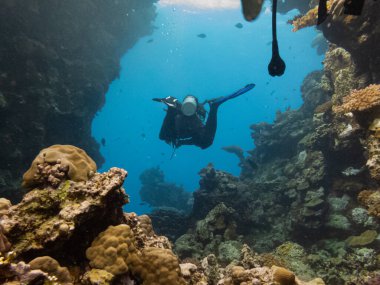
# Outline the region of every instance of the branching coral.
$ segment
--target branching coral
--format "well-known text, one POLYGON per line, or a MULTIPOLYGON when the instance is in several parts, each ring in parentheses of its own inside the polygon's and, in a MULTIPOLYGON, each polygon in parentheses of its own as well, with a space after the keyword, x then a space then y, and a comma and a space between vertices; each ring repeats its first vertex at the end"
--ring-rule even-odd
POLYGON ((334 106, 333 109, 334 112, 339 113, 357 112, 366 111, 372 109, 376 107, 380 107, 380 84, 372 84, 367 87, 363 89, 357 90, 352 91, 350 95, 344 97, 342 106, 334 106))
MULTIPOLYGON (((303 28, 313 26, 317 24, 318 14, 318 5, 307 12, 305 15, 301 16, 296 16, 294 19, 289 21, 293 26, 293 32, 295 32, 303 28)), ((327 10, 329 11, 331 8, 333 0, 329 0, 331 1, 327 1, 327 10)))
POLYGON ((44 149, 37 155, 28 171, 23 175, 23 187, 28 188, 39 186, 51 185, 51 186, 56 187, 64 180, 69 179, 77 182, 80 181, 87 181, 96 171, 96 163, 88 156, 84 150, 71 145, 54 145, 44 149))

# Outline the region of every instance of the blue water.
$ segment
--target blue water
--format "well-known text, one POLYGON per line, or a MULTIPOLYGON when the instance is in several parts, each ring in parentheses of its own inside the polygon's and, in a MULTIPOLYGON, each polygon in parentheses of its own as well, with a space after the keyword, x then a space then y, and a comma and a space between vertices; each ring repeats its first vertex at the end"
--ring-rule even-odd
POLYGON ((278 109, 284 111, 287 107, 298 108, 302 103, 300 88, 301 84, 306 75, 313 70, 322 69, 322 59, 310 45, 316 33, 312 27, 295 33, 291 32, 292 27, 285 22, 297 13, 293 11, 286 16, 278 15, 278 34, 280 53, 287 65, 285 76, 272 78, 268 75, 267 66, 271 57, 271 14, 263 14, 254 23, 244 22, 240 9, 228 10, 213 10, 189 11, 180 7, 163 7, 157 5, 158 16, 154 24, 157 27, 152 35, 140 39, 138 43, 124 55, 121 61, 122 70, 119 78, 112 83, 106 96, 106 104, 93 121, 93 135, 99 142, 104 137, 107 143, 100 149, 106 160, 100 171, 105 171, 114 166, 126 169, 129 175, 125 184, 126 192, 131 196, 131 203, 124 208, 127 212, 133 211, 141 214, 149 211, 148 206, 141 206, 138 193, 140 188, 139 176, 145 169, 159 165, 164 172, 167 180, 184 186, 187 191, 196 191, 199 180, 198 172, 211 161, 217 169, 225 170, 235 175, 239 175, 238 158, 222 150, 222 146, 237 145, 248 151, 254 147, 249 128, 251 124, 263 121, 272 122, 278 109), (234 92, 249 83, 255 83, 256 87, 252 91, 226 103, 219 107, 217 132, 214 143, 210 148, 203 150, 193 146, 183 146, 177 150, 175 156, 171 160, 172 148, 157 137, 165 114, 163 104, 151 101, 152 97, 165 97, 169 95, 182 99, 186 94, 195 94, 201 101, 234 92), (243 24, 243 28, 239 29, 234 26, 239 22, 243 24), (201 33, 206 34, 205 38, 196 37, 201 33))

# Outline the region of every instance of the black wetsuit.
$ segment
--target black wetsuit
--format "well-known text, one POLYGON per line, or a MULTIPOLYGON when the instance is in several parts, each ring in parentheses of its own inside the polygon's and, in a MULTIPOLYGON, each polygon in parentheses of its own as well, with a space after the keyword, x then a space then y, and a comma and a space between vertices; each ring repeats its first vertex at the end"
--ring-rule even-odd
POLYGON ((210 110, 205 124, 197 113, 191 116, 186 116, 181 112, 181 103, 176 103, 176 106, 169 106, 161 128, 159 138, 176 148, 182 145, 194 145, 204 149, 212 145, 215 135, 217 127, 217 111, 220 104, 210 104, 210 110))

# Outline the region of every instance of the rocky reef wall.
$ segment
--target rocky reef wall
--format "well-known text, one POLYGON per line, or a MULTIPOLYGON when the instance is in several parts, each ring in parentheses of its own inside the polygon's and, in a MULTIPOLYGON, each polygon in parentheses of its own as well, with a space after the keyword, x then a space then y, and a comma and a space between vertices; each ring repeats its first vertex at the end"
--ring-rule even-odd
MULTIPOLYGON (((380 274, 380 246, 379 242, 380 222, 380 169, 379 165, 380 127, 380 83, 378 66, 379 30, 377 25, 380 6, 376 1, 366 0, 362 15, 350 16, 342 13, 343 0, 328 1, 331 8, 329 18, 319 27, 330 44, 325 56, 323 70, 310 73, 304 80, 301 89, 304 104, 297 110, 289 110, 277 113, 274 123, 261 122, 250 126, 255 146, 240 164, 243 169, 239 178, 209 165, 200 171, 200 186, 194 193, 193 213, 188 218, 191 222, 190 230, 176 239, 174 248, 181 258, 198 258, 211 254, 222 264, 226 264, 240 257, 246 245, 261 253, 261 264, 284 265, 306 280, 314 276, 320 276, 328 284, 379 284, 380 274)), ((298 22, 307 27, 316 23, 315 13, 306 13, 298 22)))
POLYGON ((121 0, 104 1, 100 0, 38 1, 4 0, 1 5, 0 14, 0 122, 0 162, 0 196, 7 197, 15 201, 21 197, 19 186, 20 178, 31 160, 41 148, 55 143, 74 144, 86 150, 99 165, 104 161, 99 152, 99 146, 91 136, 91 123, 94 116, 104 103, 108 86, 118 75, 120 67, 119 62, 122 55, 141 37, 153 31, 152 21, 155 17, 155 0, 121 0))

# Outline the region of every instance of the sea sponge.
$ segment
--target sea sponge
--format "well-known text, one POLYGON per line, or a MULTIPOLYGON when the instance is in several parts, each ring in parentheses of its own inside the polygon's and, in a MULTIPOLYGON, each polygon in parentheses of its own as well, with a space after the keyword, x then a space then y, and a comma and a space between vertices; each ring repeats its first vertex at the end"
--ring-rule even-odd
POLYGON ((104 232, 100 233, 96 239, 92 243, 91 247, 86 250, 86 255, 90 262, 90 266, 93 268, 106 270, 114 275, 118 275, 126 273, 130 270, 129 265, 133 265, 140 262, 137 256, 137 250, 135 246, 135 239, 131 229, 128 225, 122 224, 121 225, 108 227, 104 232))
POLYGON ((380 191, 364 190, 360 192, 358 196, 358 200, 363 206, 367 208, 369 214, 378 217, 380 217, 380 191))
POLYGON ((43 257, 38 257, 29 262, 30 267, 33 271, 38 269, 43 271, 44 272, 48 273, 48 274, 52 281, 56 281, 60 284, 65 285, 69 285, 73 284, 72 275, 71 277, 70 273, 66 267, 61 267, 59 263, 54 259, 48 256, 41 256, 43 257))
POLYGON ((340 106, 334 106, 332 110, 336 113, 340 113, 357 112, 366 111, 376 107, 380 107, 380 84, 372 84, 363 89, 354 90, 347 96, 343 97, 343 104, 340 106))
POLYGON ((378 234, 375 230, 367 230, 360 235, 358 236, 353 236, 349 237, 346 241, 349 246, 354 247, 358 247, 365 246, 370 244, 377 238, 378 234))
MULTIPOLYGON (((291 31, 295 32, 303 28, 307 27, 314 26, 317 24, 318 14, 318 5, 310 10, 304 15, 300 15, 296 17, 289 21, 289 23, 293 25, 293 30, 291 31)), ((333 1, 331 0, 327 2, 327 10, 328 12, 331 8, 333 1)))
POLYGON ((283 267, 273 266, 272 265, 271 269, 273 273, 273 280, 279 284, 282 285, 295 285, 296 283, 295 278, 295 274, 292 272, 283 267))
POLYGON ((31 167, 27 170, 23 176, 22 186, 26 188, 49 185, 56 187, 63 181, 69 179, 77 182, 80 181, 87 181, 96 172, 97 168, 95 163, 87 154, 84 150, 71 145, 54 145, 40 151, 40 152, 32 163, 31 167))
POLYGON ((181 275, 181 271, 177 257, 173 254, 171 250, 159 248, 154 248, 150 247, 142 250, 141 263, 138 265, 133 267, 133 272, 141 277, 143 281, 142 285, 149 285, 153 284, 158 285, 182 285, 186 284, 184 280, 181 275))

